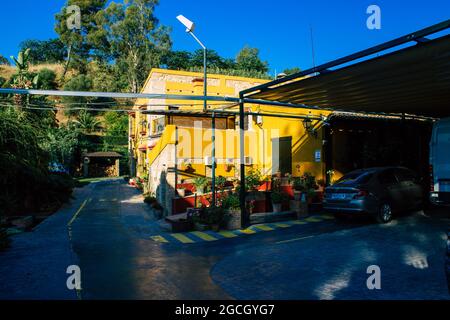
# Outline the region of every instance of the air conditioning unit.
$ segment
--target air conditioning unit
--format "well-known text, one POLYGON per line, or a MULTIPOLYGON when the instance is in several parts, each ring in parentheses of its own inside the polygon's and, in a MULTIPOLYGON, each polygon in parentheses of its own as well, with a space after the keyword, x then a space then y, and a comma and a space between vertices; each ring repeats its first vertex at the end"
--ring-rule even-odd
POLYGON ((256 124, 258 125, 262 125, 263 123, 263 117, 259 115, 256 117, 256 124))
POLYGON ((250 166, 253 165, 253 158, 249 156, 246 156, 244 159, 244 163, 246 166, 250 166))

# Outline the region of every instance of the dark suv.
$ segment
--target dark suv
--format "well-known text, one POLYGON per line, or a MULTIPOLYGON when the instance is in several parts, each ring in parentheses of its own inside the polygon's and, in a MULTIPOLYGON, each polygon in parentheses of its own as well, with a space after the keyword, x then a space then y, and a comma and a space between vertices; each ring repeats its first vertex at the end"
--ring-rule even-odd
POLYGON ((412 171, 406 168, 400 167, 384 167, 380 168, 374 168, 357 170, 345 175, 333 185, 325 189, 324 208, 326 211, 338 214, 356 214, 367 213, 372 215, 381 223, 386 223, 390 221, 394 212, 418 209, 422 207, 424 196, 423 189, 420 181, 412 171))

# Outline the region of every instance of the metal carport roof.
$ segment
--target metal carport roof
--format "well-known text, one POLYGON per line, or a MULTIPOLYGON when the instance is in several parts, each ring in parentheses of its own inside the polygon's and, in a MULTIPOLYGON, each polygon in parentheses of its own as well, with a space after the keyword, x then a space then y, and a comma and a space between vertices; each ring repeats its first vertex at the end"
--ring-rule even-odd
POLYGON ((427 39, 425 36, 450 28, 450 19, 441 23, 380 45, 305 71, 246 90, 242 92, 242 98, 251 100, 271 101, 285 103, 298 104, 326 109, 345 111, 360 112, 411 114, 437 118, 450 116, 450 35, 445 35, 435 39, 427 39), (405 44, 414 40, 417 44, 368 60, 348 65, 358 59, 405 44), (342 68, 330 69, 338 66, 342 68))

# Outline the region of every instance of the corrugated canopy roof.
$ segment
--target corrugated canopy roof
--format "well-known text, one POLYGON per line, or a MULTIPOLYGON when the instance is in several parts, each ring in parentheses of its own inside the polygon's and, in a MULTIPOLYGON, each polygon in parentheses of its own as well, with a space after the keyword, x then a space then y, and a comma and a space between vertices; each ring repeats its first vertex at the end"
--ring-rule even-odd
POLYGON ((269 83, 264 86, 255 87, 256 91, 247 90, 246 98, 314 106, 325 109, 358 112, 393 113, 399 114, 404 113, 437 118, 450 116, 450 34, 433 40, 425 39, 413 39, 417 44, 391 53, 335 70, 326 69, 316 76, 300 79, 288 78, 285 82, 281 81, 269 83))

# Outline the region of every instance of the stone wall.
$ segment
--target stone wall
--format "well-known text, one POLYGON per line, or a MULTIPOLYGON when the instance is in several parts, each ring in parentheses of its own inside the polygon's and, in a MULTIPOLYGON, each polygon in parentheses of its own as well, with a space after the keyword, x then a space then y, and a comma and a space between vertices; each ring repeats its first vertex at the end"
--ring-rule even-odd
POLYGON ((167 216, 172 214, 172 200, 176 195, 176 185, 175 162, 175 144, 168 144, 150 166, 149 175, 149 189, 150 193, 155 195, 158 201, 164 208, 164 215, 167 216))

